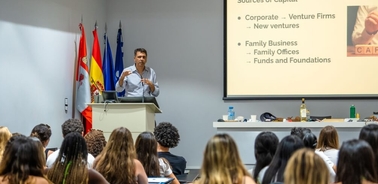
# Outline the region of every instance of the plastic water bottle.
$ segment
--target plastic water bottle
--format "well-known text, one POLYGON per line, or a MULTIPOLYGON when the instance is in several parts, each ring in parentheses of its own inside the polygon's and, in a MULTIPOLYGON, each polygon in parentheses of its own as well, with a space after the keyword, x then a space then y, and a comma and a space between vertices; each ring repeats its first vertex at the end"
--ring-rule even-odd
POLYGON ((235 120, 235 114, 233 106, 229 106, 228 113, 228 120, 235 120))
POLYGON ((354 105, 353 104, 350 108, 350 118, 356 118, 356 109, 354 105))

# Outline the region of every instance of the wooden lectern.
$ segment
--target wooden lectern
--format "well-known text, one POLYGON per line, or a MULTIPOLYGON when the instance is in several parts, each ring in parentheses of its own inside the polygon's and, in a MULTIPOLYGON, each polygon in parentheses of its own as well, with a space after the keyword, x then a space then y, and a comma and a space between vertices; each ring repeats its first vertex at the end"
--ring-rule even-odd
POLYGON ((104 134, 107 141, 112 131, 117 128, 122 126, 128 128, 132 134, 134 142, 140 133, 145 131, 149 131, 153 132, 155 125, 155 113, 161 113, 162 111, 153 103, 92 103, 87 105, 92 106, 92 128, 103 130, 104 134))

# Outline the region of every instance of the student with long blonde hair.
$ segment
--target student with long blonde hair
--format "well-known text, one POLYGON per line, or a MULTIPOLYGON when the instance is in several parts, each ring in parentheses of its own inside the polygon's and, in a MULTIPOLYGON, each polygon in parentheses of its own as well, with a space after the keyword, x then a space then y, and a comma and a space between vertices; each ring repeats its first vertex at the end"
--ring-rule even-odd
POLYGON ((126 127, 120 127, 113 130, 105 147, 101 153, 97 156, 94 162, 94 169, 96 170, 104 176, 109 183, 114 184, 119 184, 123 183, 132 184, 138 183, 139 184, 147 184, 148 180, 142 164, 136 159, 136 155, 133 140, 131 133, 126 127))
POLYGON ((9 140, 12 136, 12 134, 7 127, 3 126, 0 126, 0 162, 1 162, 3 155, 3 153, 7 144, 9 140))
POLYGON ((323 159, 319 156, 312 150, 307 148, 303 148, 298 150, 291 156, 285 169, 284 176, 284 183, 287 184, 330 184, 330 176, 326 165, 323 159))
POLYGON ((232 137, 227 134, 217 134, 208 141, 205 149, 204 156, 200 173, 200 178, 194 182, 197 184, 255 184, 251 176, 246 169, 243 164, 239 155, 238 149, 236 144, 232 137))

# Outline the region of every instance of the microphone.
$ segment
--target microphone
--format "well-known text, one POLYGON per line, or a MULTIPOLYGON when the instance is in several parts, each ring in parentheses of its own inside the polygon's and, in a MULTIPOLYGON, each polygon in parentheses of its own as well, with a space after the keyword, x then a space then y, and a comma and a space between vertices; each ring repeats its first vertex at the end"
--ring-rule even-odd
MULTIPOLYGON (((142 103, 144 103, 144 83, 145 82, 141 81, 142 85, 142 103)), ((141 75, 141 80, 143 80, 143 78, 141 75)))

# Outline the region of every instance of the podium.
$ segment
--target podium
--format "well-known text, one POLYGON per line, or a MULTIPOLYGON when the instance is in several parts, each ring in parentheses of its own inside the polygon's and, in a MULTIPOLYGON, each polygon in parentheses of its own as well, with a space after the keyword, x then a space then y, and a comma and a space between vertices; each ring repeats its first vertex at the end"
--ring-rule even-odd
POLYGON ((155 125, 155 113, 163 113, 154 103, 92 103, 87 105, 92 106, 92 128, 102 130, 107 141, 110 135, 114 129, 122 126, 128 128, 132 134, 133 139, 135 143, 137 137, 141 132, 148 131, 153 132, 155 125))

